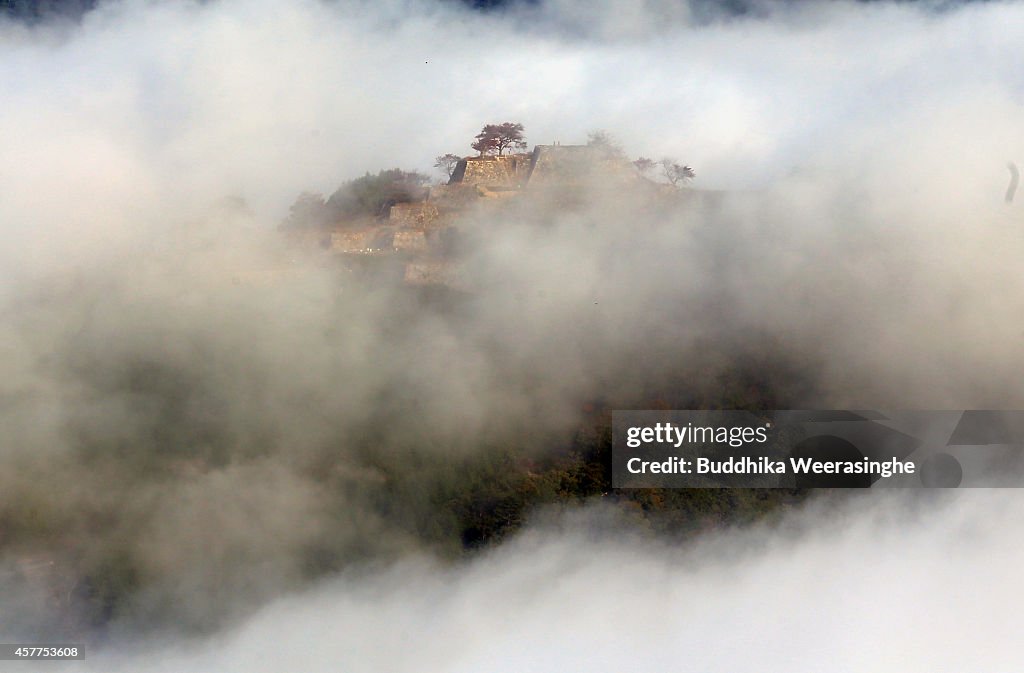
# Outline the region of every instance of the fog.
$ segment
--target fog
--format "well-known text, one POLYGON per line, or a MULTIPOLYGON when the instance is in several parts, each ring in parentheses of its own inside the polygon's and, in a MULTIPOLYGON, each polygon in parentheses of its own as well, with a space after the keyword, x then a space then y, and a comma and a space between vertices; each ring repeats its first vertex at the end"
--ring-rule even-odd
POLYGON ((811 508, 781 525, 730 535, 709 534, 697 545, 681 550, 637 537, 635 528, 617 529, 598 509, 534 531, 464 568, 444 569, 418 558, 369 577, 342 577, 267 606, 242 627, 209 639, 173 643, 155 642, 128 655, 108 650, 68 670, 125 671, 216 670, 220 671, 339 670, 445 671, 605 671, 663 669, 713 671, 780 669, 802 672, 879 670, 958 671, 972 667, 1012 670, 1020 656, 1016 625, 1024 584, 1016 570, 1024 559, 1024 546, 1012 532, 1020 525, 1020 499, 973 490, 960 496, 915 503, 876 494, 838 508, 811 508))
MULTIPOLYGON (((742 668, 758 648, 724 649, 736 632, 765 647, 781 634, 854 664, 893 650, 857 647, 904 620, 936 619, 935 636, 913 642, 920 663, 927 643, 946 643, 969 604, 967 592, 940 608, 923 600, 974 566, 983 568, 966 586, 988 601, 974 633, 996 634, 1019 583, 1001 589, 1016 556, 1013 495, 956 499, 907 522, 884 506, 796 513, 799 536, 758 531, 719 535, 696 549, 622 542, 622 529, 583 516, 541 526, 463 566, 448 567, 451 551, 424 543, 429 507, 463 460, 495 454, 509 442, 542 456, 572 437, 588 404, 639 406, 672 391, 674 404, 721 403, 729 387, 764 389, 765 403, 791 408, 1020 408, 1024 299, 1018 278, 1024 235, 1022 205, 1005 200, 1012 162, 1024 155, 1024 74, 1015 66, 1024 33, 1024 4, 763 3, 744 17, 668 2, 544 2, 485 13, 444 2, 109 2, 73 21, 0 22, 0 353, 0 420, 0 588, 7 594, 0 634, 60 633, 59 611, 44 605, 32 564, 59 568, 64 595, 73 596, 87 576, 133 598, 108 628, 120 648, 144 631, 146 648, 179 631, 223 634, 229 648, 215 666, 242 669, 244 645, 276 632, 297 651, 313 628, 331 632, 331 657, 349 653, 352 668, 535 668, 571 660, 629 669, 637 646, 650 646, 651 668, 699 652, 742 668), (426 303, 397 286, 358 284, 321 252, 288 246, 276 228, 300 190, 330 193, 343 181, 383 168, 429 169, 438 153, 464 153, 484 122, 523 122, 530 143, 583 143, 589 130, 607 129, 631 156, 674 157, 696 168, 695 197, 680 204, 653 208, 642 195, 591 184, 586 204, 572 210, 539 200, 466 225, 476 245, 463 261, 472 289, 455 310, 426 303), (877 596, 833 580, 841 570, 884 583, 877 596), (847 612, 834 633, 821 623, 823 593, 847 612), (397 657, 396 621, 405 624, 415 646, 397 657), (949 536, 973 534, 963 556, 950 552, 949 536), (683 601, 670 602, 651 576, 661 577, 683 601), (445 660, 452 634, 469 651, 445 660), (833 633, 841 649, 810 643, 833 633), (777 573, 778 590, 752 581, 777 573), (649 574, 622 571, 630 558, 649 574), (509 584, 535 592, 515 599, 509 584)), ((994 643, 951 659, 1002 665, 1012 653, 994 643)), ((204 666, 173 657, 162 671, 204 666)))

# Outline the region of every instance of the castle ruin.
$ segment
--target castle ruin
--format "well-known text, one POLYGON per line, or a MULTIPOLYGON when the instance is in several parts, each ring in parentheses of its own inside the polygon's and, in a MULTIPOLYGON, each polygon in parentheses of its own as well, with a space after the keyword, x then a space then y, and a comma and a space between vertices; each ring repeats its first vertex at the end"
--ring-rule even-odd
POLYGON ((532 152, 497 156, 465 157, 458 162, 448 182, 431 188, 422 200, 391 205, 385 222, 337 225, 330 233, 326 249, 346 257, 381 257, 404 267, 404 282, 410 285, 458 285, 451 280, 456 275, 445 236, 455 232, 459 218, 468 208, 515 197, 532 189, 555 189, 595 183, 617 185, 623 181, 640 179, 639 174, 626 158, 599 145, 536 145, 532 152))

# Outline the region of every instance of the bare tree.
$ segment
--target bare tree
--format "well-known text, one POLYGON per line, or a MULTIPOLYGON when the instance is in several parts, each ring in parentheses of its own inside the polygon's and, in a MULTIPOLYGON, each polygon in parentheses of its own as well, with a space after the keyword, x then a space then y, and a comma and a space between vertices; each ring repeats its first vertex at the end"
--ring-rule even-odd
POLYGON ((695 171, 689 166, 680 164, 669 158, 665 158, 660 162, 662 169, 662 174, 670 184, 677 187, 680 183, 689 181, 695 177, 695 171))
POLYGON ((482 156, 489 154, 496 154, 501 157, 506 149, 521 150, 526 148, 523 125, 519 123, 506 122, 499 124, 489 124, 484 126, 482 130, 476 137, 476 141, 470 146, 482 156))
POLYGON ((438 169, 446 175, 450 180, 461 158, 459 156, 449 153, 436 157, 434 167, 438 169))

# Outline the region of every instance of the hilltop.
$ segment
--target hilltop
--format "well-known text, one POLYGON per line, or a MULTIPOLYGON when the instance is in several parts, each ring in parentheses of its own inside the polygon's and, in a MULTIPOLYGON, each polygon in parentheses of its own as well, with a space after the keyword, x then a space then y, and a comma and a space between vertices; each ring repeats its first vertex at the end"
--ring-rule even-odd
POLYGON ((466 285, 458 267, 463 237, 471 230, 540 204, 567 212, 587 207, 594 198, 622 194, 655 204, 697 194, 683 184, 693 176, 692 169, 667 159, 658 164, 644 157, 632 162, 605 132, 593 132, 587 145, 536 145, 532 150, 504 154, 487 130, 516 126, 507 147, 525 150, 520 125, 487 125, 473 147, 481 149, 478 156, 459 157, 450 154, 439 157, 436 166, 447 172, 447 180, 429 186, 430 178, 413 170, 387 169, 343 184, 329 199, 305 192, 298 198, 282 228, 300 245, 319 249, 353 270, 382 272, 409 285, 442 285, 460 288, 466 285), (670 182, 657 182, 647 175, 659 164, 670 182))

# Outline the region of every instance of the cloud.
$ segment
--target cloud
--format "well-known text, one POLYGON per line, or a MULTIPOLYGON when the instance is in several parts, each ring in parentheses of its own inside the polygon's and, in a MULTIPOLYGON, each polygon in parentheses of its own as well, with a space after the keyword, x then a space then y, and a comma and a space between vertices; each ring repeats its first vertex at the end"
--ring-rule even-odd
POLYGON ((411 561, 370 576, 343 577, 316 586, 314 590, 272 603, 243 625, 213 638, 169 645, 156 643, 128 656, 110 650, 90 653, 83 670, 124 671, 222 670, 263 672, 299 668, 310 671, 353 670, 419 671, 425 664, 438 671, 559 671, 579 666, 595 672, 672 667, 717 671, 783 668, 794 671, 890 669, 913 671, 958 671, 968 667, 1011 669, 1020 654, 1012 626, 1024 586, 1016 577, 1024 551, 1019 539, 1020 499, 1008 492, 974 491, 952 498, 859 497, 838 507, 822 504, 773 526, 737 533, 709 533, 699 545, 680 548, 636 539, 634 532, 610 530, 606 519, 595 531, 592 511, 553 529, 540 529, 464 567, 444 569, 425 561, 411 561))
POLYGON ((788 406, 978 408, 1019 406, 1021 217, 1018 204, 1005 205, 1006 167, 1024 148, 1019 121, 1024 81, 1014 65, 1024 26, 1020 3, 983 3, 938 13, 902 4, 809 3, 770 5, 742 17, 710 17, 667 3, 550 3, 479 14, 452 3, 227 1, 210 3, 110 2, 76 23, 0 24, 0 260, 6 271, 0 287, 0 412, 8 442, 0 450, 0 521, 7 522, 3 567, 36 557, 57 558, 80 591, 125 593, 137 598, 123 622, 208 628, 357 560, 401 557, 422 545, 423 528, 454 525, 421 518, 462 458, 498 450, 506 440, 539 452, 556 445, 578 425, 583 404, 637 405, 671 391, 675 403, 720 403, 734 391, 765 390, 763 402, 788 406), (362 285, 316 251, 289 248, 274 229, 301 190, 329 192, 345 179, 392 166, 427 170, 437 153, 464 152, 482 123, 522 121, 532 142, 581 142, 591 129, 606 128, 634 155, 673 156, 695 167, 702 191, 675 205, 594 184, 580 208, 535 201, 463 223, 474 246, 463 262, 475 290, 452 308, 385 284, 362 285), (399 493, 388 475, 429 465, 399 493))

